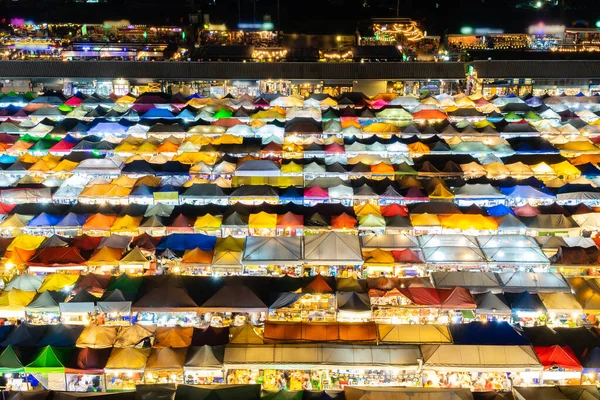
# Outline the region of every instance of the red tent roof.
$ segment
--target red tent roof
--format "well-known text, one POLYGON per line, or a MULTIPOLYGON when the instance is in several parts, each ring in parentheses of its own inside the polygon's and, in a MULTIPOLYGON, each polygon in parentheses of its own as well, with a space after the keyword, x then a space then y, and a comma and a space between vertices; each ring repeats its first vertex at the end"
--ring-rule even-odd
POLYGON ((71 242, 71 246, 78 248, 79 250, 88 251, 92 251, 97 249, 103 237, 99 236, 91 236, 84 234, 85 235, 75 236, 71 242))
POLYGON ((476 309, 476 304, 468 289, 460 287, 456 287, 452 289, 437 289, 442 304, 442 308, 447 309, 459 310, 466 309, 476 309))
POLYGON ((393 250, 391 251, 394 258, 395 262, 400 263, 422 263, 424 262, 421 258, 417 253, 410 249, 404 249, 402 250, 393 250))
POLYGON ((544 369, 549 369, 556 367, 572 370, 579 371, 583 369, 577 358, 572 350, 569 346, 560 346, 556 345, 554 346, 545 347, 539 346, 535 346, 534 349, 540 361, 544 367, 544 369))
POLYGON ((405 217, 409 216, 408 215, 408 208, 405 206, 394 203, 392 204, 380 207, 380 208, 382 216, 387 217, 398 215, 405 217))
POLYGON ((313 187, 305 188, 304 191, 304 197, 315 198, 328 198, 329 196, 327 191, 317 186, 311 186, 313 187))
POLYGON ((28 265, 39 266, 68 266, 85 265, 86 262, 79 252, 79 249, 75 247, 48 247, 41 250, 32 258, 28 261, 28 265))
POLYGON ((429 306, 434 307, 441 307, 441 301, 438 293, 436 289, 432 288, 418 287, 403 289, 402 292, 417 305, 429 306))

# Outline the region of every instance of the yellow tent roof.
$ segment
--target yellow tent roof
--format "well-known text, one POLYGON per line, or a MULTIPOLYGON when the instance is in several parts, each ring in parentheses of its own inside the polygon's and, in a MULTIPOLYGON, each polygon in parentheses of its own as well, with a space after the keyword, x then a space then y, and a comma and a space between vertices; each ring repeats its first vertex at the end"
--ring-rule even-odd
POLYGON ((282 174, 285 173, 302 173, 303 169, 302 165, 296 163, 292 161, 292 162, 286 164, 282 164, 281 167, 280 171, 282 174))
POLYGON ((116 146, 113 152, 118 153, 132 153, 138 148, 138 144, 137 143, 133 143, 126 141, 125 141, 116 146))
POLYGON ((116 219, 111 228, 111 232, 128 232, 133 230, 137 230, 142 220, 142 216, 133 217, 135 216, 125 215, 126 216, 121 216, 116 219))
POLYGON ((123 253, 123 250, 106 246, 104 246, 89 258, 88 265, 118 265, 123 253))
POLYGON ((243 142, 243 137, 230 134, 226 133, 214 139, 213 142, 214 145, 231 144, 242 144, 243 142))
POLYGON ((245 238, 236 238, 232 236, 227 236, 223 238, 217 238, 215 246, 215 252, 231 251, 238 252, 243 252, 244 247, 245 238))
POLYGON ((144 348, 140 349, 132 347, 127 347, 119 348, 115 347, 111 352, 110 356, 106 364, 105 369, 110 370, 140 371, 144 369, 151 350, 150 348, 144 348))
POLYGON ((14 289, 4 292, 0 295, 0 309, 5 310, 24 310, 25 306, 29 305, 37 293, 35 292, 24 291, 17 289, 14 289))
POLYGON ((533 176, 534 174, 533 170, 527 165, 521 162, 517 162, 510 164, 506 164, 505 167, 509 170, 511 175, 528 176, 533 176))
POLYGON ((484 120, 474 122, 474 126, 479 129, 482 129, 488 126, 495 129, 495 125, 491 122, 486 119, 484 120))
POLYGON ((596 153, 600 151, 600 149, 596 146, 590 141, 570 141, 563 144, 558 144, 555 146, 564 151, 583 152, 594 152, 596 153))
POLYGON ((196 222, 195 220, 194 228, 201 229, 217 229, 221 227, 223 218, 222 216, 214 216, 210 214, 205 214, 205 215, 197 217, 196 222))
POLYGON ((155 144, 146 141, 134 151, 138 154, 155 154, 159 151, 157 151, 158 146, 155 144))
POLYGON ((412 225, 416 227, 419 226, 440 226, 441 224, 438 216, 434 214, 425 213, 423 214, 410 214, 410 218, 412 225))
POLYGON ((133 188, 137 180, 136 178, 133 178, 127 175, 122 175, 117 178, 113 179, 111 182, 111 184, 120 186, 128 188, 133 188))
POLYGON ((251 115, 252 120, 253 119, 284 119, 285 117, 285 113, 280 113, 273 109, 268 109, 270 110, 262 110, 255 113, 251 115))
POLYGON ((53 168, 53 172, 66 172, 71 171, 76 167, 77 167, 79 163, 68 160, 67 161, 66 159, 61 161, 53 168))
POLYGON ((407 145, 408 150, 412 153, 425 154, 429 154, 430 152, 430 148, 426 145, 423 143, 419 142, 415 142, 407 145))
POLYGON ((16 247, 26 250, 33 250, 37 249, 46 238, 43 236, 37 236, 27 235, 23 234, 25 235, 20 235, 15 238, 10 244, 7 248, 7 251, 12 251, 16 247))
POLYGON ((230 327, 230 336, 229 343, 242 344, 263 344, 263 334, 260 329, 255 327, 250 323, 246 323, 245 325, 238 327, 230 327))
POLYGON ((382 216, 381 211, 379 206, 369 203, 367 203, 361 206, 355 206, 354 208, 356 216, 365 216, 370 214, 378 216, 382 216))
POLYGON ((429 194, 429 198, 434 199, 450 199, 454 198, 454 194, 447 189, 442 183, 438 183, 435 187, 433 191, 429 194))
POLYGON ((32 215, 13 214, 4 219, 0 225, 0 229, 17 229, 26 227, 30 221, 35 217, 32 215))
POLYGON ((394 258, 391 252, 377 248, 377 249, 370 251, 363 251, 363 256, 365 265, 394 265, 394 258))
POLYGON ((441 216, 439 217, 442 227, 446 229, 472 230, 497 230, 498 228, 497 222, 492 218, 483 216, 479 214, 454 214, 446 216, 441 216))
POLYGON ((328 97, 326 98, 320 102, 320 105, 323 107, 332 107, 337 106, 338 102, 332 98, 330 97, 328 97))
POLYGON ((271 214, 264 212, 260 212, 256 214, 250 214, 248 224, 249 228, 260 229, 275 229, 277 224, 277 214, 271 214))
POLYGON ((132 96, 128 95, 126 95, 119 98, 114 102, 117 104, 126 105, 134 103, 136 100, 136 98, 132 96))
POLYGON ((563 162, 551 165, 551 168, 555 171, 557 175, 561 176, 570 177, 576 177, 581 175, 581 171, 569 162, 565 160, 563 162))
POLYGON ((193 165, 201 162, 207 165, 214 165, 218 157, 216 153, 196 152, 185 152, 174 156, 171 161, 176 161, 180 162, 184 164, 188 164, 193 165))
POLYGON ((482 167, 487 171, 487 175, 494 176, 505 176, 510 175, 510 172, 506 166, 498 162, 492 162, 494 163, 487 164, 482 167))
POLYGON ((531 167, 531 168, 537 176, 538 175, 554 175, 556 174, 554 170, 546 163, 545 162, 541 162, 532 166, 531 167))
POLYGON ((59 291, 66 287, 72 286, 76 283, 80 276, 79 275, 65 274, 51 274, 46 277, 38 291, 39 292, 48 291, 46 290, 55 291, 59 291))
POLYGON ((122 197, 126 197, 131 193, 131 189, 112 184, 95 184, 87 187, 80 193, 79 197, 104 197, 109 198, 122 197))
POLYGON ((375 122, 363 128, 363 132, 379 133, 390 132, 400 132, 400 128, 394 125, 387 123, 375 122))

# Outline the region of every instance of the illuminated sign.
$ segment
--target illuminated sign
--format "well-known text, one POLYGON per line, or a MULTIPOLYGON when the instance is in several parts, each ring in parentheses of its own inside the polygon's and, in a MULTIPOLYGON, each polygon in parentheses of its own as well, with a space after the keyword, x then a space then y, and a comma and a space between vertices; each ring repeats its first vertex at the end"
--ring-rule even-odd
POLYGON ((273 30, 275 25, 271 22, 265 22, 263 23, 240 23, 237 25, 238 29, 249 29, 268 30, 273 30))

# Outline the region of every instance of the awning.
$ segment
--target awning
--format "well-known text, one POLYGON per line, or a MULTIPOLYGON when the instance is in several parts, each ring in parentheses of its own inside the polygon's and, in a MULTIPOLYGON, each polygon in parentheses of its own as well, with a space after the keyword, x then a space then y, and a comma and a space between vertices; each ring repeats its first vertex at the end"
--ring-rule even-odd
POLYGON ((262 369, 299 369, 332 368, 401 369, 409 369, 416 370, 419 364, 420 354, 418 346, 406 345, 371 346, 322 344, 305 344, 295 345, 280 344, 259 346, 253 345, 227 345, 225 350, 224 367, 228 369, 241 369, 245 368, 262 369))
POLYGON ((491 346, 469 345, 422 345, 421 349, 423 356, 423 370, 470 372, 505 372, 538 371, 543 370, 532 347, 523 345, 517 346, 503 346, 495 345, 491 346))

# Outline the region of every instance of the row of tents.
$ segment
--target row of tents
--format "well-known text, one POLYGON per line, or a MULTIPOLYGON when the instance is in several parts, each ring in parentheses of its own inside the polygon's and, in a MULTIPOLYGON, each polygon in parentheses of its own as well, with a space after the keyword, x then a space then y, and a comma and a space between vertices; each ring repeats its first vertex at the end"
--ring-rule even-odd
POLYGON ((290 309, 316 296, 326 295, 333 300, 320 308, 335 314, 359 312, 367 320, 371 319, 370 311, 380 306, 398 308, 457 310, 471 310, 481 315, 500 315, 509 316, 518 311, 537 313, 553 313, 574 315, 593 314, 600 310, 600 288, 597 279, 578 277, 566 279, 559 274, 514 272, 506 273, 434 272, 430 278, 371 278, 364 280, 341 278, 335 280, 318 275, 313 278, 228 277, 219 279, 173 275, 138 278, 123 275, 117 278, 105 275, 75 275, 53 274, 44 276, 21 274, 8 282, 0 297, 0 316, 25 319, 26 314, 80 312, 121 313, 128 317, 133 312, 165 312, 187 311, 201 313, 214 312, 265 313, 281 309, 290 309), (380 298, 396 301, 379 303, 380 298))

